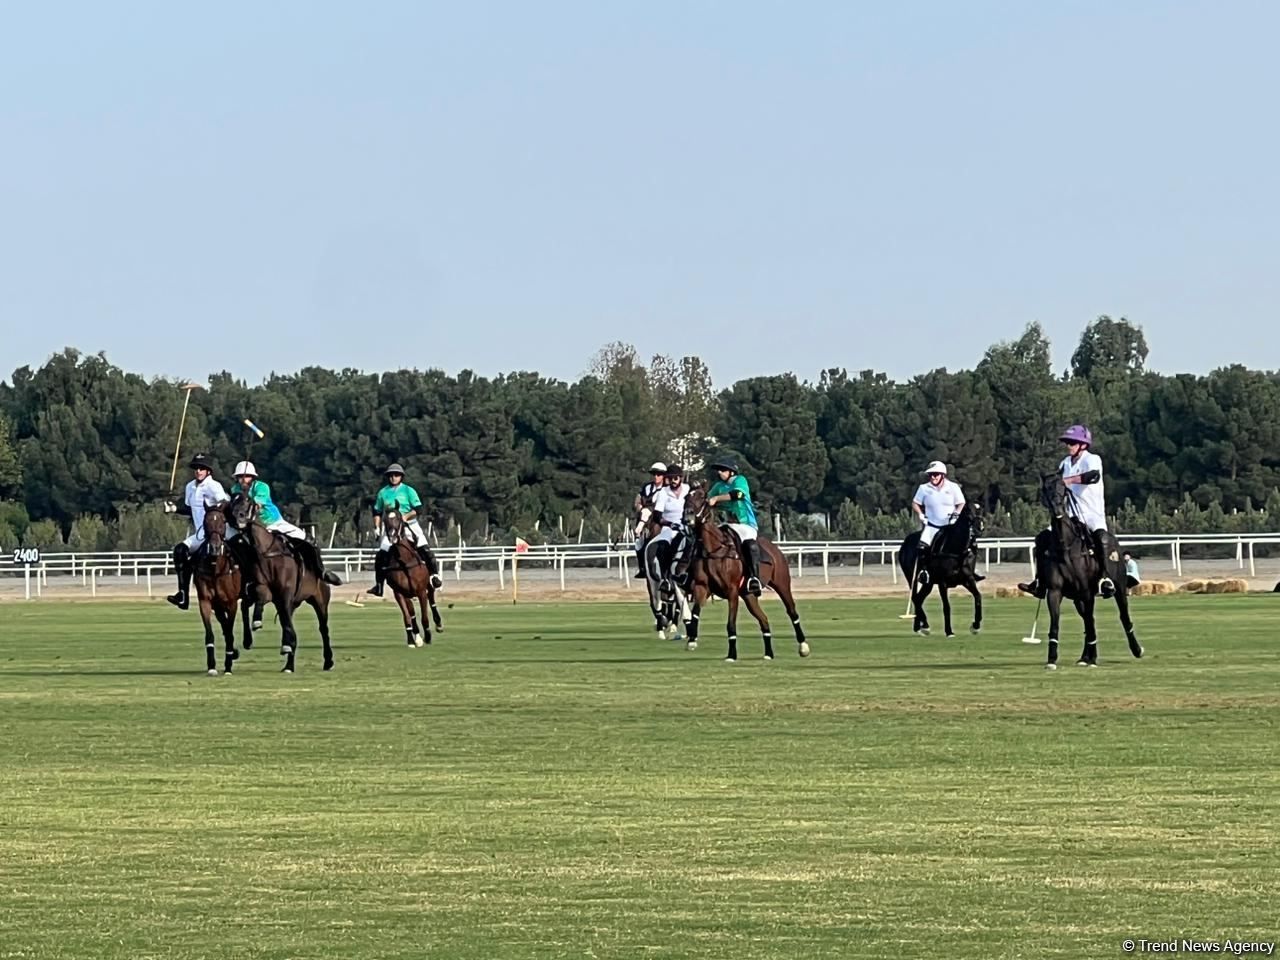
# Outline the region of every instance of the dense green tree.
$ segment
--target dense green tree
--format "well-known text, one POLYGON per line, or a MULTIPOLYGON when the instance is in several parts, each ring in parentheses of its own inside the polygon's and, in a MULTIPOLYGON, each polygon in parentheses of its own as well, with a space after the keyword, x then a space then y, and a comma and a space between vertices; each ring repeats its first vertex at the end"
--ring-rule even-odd
MULTIPOLYGON (((744 461, 765 515, 781 513, 791 533, 805 530, 804 513, 823 513, 840 536, 895 536, 912 525, 906 508, 925 462, 938 457, 949 464, 971 498, 989 506, 992 532, 1029 534, 1043 521, 1038 478, 1063 456, 1056 436, 1070 422, 1088 423, 1107 465, 1108 498, 1120 529, 1141 532, 1273 529, 1280 518, 1280 374, 1232 366, 1205 375, 1160 375, 1146 370, 1147 343, 1139 327, 1101 316, 1085 330, 1066 376, 1054 376, 1045 332, 1033 323, 1015 340, 994 344, 973 370, 935 370, 901 383, 873 371, 824 370, 813 386, 790 374, 746 379, 717 393, 700 358, 653 356, 645 366, 628 343, 607 344, 590 362, 590 372, 571 384, 520 371, 489 379, 472 373, 401 369, 380 373, 310 367, 251 386, 223 370, 192 395, 174 487, 187 482, 186 460, 197 450, 210 454, 224 482, 238 459, 253 458, 289 518, 350 541, 370 536, 369 505, 389 461, 403 462, 438 536, 501 540, 512 533, 561 540, 618 534, 651 459, 689 459, 726 449, 744 461), (247 416, 266 431, 257 439, 242 424, 247 416)), ((180 383, 131 375, 100 356, 65 349, 37 369, 19 368, 0 388, 0 543, 161 548, 181 536, 184 521, 162 513, 185 391, 180 383)))

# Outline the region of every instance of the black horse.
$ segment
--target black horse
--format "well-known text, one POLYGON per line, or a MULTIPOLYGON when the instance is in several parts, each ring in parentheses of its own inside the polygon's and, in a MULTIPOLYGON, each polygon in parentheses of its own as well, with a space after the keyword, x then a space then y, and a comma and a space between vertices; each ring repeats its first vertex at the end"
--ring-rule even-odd
POLYGON ((1106 533, 1106 558, 1099 558, 1090 532, 1078 519, 1071 515, 1070 496, 1060 474, 1050 474, 1043 477, 1041 498, 1052 514, 1051 526, 1037 535, 1035 542, 1036 571, 1039 591, 1047 603, 1050 619, 1046 669, 1057 669, 1061 601, 1065 598, 1072 601, 1085 626, 1084 648, 1077 664, 1083 666, 1098 666, 1095 601, 1101 579, 1107 575, 1114 584, 1114 598, 1131 654, 1136 658, 1142 657, 1144 650, 1135 635, 1128 605, 1126 574, 1117 543, 1111 533, 1106 533))
POLYGON ((982 598, 976 584, 985 578, 976 573, 977 554, 976 543, 984 525, 981 507, 968 501, 958 519, 952 524, 939 531, 930 550, 921 563, 920 531, 914 532, 903 541, 898 553, 899 565, 910 584, 914 615, 913 632, 927 636, 931 630, 924 609, 924 602, 936 584, 943 608, 945 633, 948 638, 955 636, 952 626, 949 589, 959 587, 966 589, 974 598, 974 617, 969 632, 979 634, 982 624, 982 598))
POLYGON ((328 609, 330 598, 330 585, 323 574, 317 572, 315 563, 305 548, 316 549, 310 544, 303 544, 303 550, 281 534, 271 532, 257 520, 258 506, 247 494, 240 492, 233 497, 227 511, 231 523, 240 531, 241 538, 253 555, 252 574, 270 593, 282 630, 281 655, 287 658, 282 672, 294 673, 297 639, 292 613, 304 602, 311 605, 316 614, 323 645, 324 671, 332 670, 334 661, 328 626, 328 609))

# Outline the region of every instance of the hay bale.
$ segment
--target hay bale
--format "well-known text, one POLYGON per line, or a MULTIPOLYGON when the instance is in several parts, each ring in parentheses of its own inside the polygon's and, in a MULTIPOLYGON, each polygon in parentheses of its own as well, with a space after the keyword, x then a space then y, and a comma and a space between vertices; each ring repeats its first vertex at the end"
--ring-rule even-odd
POLYGON ((1230 578, 1226 579, 1209 581, 1206 585, 1205 592, 1211 594, 1231 594, 1248 592, 1248 584, 1246 580, 1238 578, 1230 578))
POLYGON ((1186 582, 1179 586, 1179 592, 1196 593, 1202 593, 1206 592, 1206 581, 1195 579, 1186 582))
POLYGON ((1165 595, 1174 593, 1177 589, 1173 583, 1162 581, 1144 581, 1133 588, 1128 592, 1133 596, 1142 596, 1165 595))
POLYGON ((995 598, 1010 598, 1031 597, 1031 595, 1023 592, 1014 587, 1008 587, 1000 586, 995 588, 995 598))

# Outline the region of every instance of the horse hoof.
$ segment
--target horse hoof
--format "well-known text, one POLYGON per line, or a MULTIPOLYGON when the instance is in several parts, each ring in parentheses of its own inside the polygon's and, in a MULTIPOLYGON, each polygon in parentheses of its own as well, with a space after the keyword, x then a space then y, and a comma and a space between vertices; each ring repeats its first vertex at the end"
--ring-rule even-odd
POLYGON ((207 670, 207 675, 213 677, 217 677, 218 673, 217 669, 211 668, 207 670))
POLYGON ((419 634, 415 635, 413 643, 415 647, 421 647, 425 644, 422 636, 419 634))
POLYGON ((972 626, 969 631, 971 635, 979 635, 981 632, 981 626, 972 626))
POLYGON ((761 658, 765 661, 771 661, 774 659, 772 655, 766 654, 761 658))
POLYGON ((243 649, 247 651, 248 650, 252 649, 253 645, 252 637, 245 637, 243 644, 243 649))
POLYGON ((333 661, 327 661, 323 666, 323 671, 332 671, 335 665, 333 661))
POLYGON ((723 662, 728 663, 736 663, 736 658, 732 657, 726 657, 723 662))
POLYGON ((808 657, 811 652, 809 644, 806 642, 801 642, 799 645, 798 652, 800 657, 808 657))
MULTIPOLYGON (((256 630, 261 630, 263 627, 263 621, 257 620, 252 622, 251 629, 256 630)), ((246 647, 250 646, 246 642, 246 647)))
POLYGON ((1047 663, 1044 668, 1048 671, 1057 671, 1057 663, 1047 663))
POLYGON ((914 631, 917 635, 926 636, 930 636, 931 630, 927 627, 922 627, 924 628, 919 628, 914 631))
POLYGON ((686 643, 686 650, 691 652, 696 651, 698 646, 696 641, 691 640, 686 643))
POLYGON ((293 674, 293 669, 287 666, 282 668, 281 672, 285 674, 293 674))
POLYGON ((1086 667, 1090 665, 1088 661, 1082 658, 1076 662, 1076 665, 1082 667, 1086 667))
POLYGON ((947 632, 944 636, 948 639, 956 639, 957 635, 953 632, 947 632))

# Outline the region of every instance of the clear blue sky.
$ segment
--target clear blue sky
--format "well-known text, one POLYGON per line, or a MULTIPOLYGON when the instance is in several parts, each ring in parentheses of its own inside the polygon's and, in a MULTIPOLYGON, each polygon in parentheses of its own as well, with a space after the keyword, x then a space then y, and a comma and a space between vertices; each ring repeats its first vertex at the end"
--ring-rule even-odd
POLYGON ((642 353, 700 354, 721 386, 743 376, 792 370, 809 379, 827 365, 882 369, 899 379, 936 366, 973 366, 986 346, 1040 320, 1063 368, 1085 323, 1103 312, 1143 324, 1157 370, 1203 371, 1232 362, 1280 368, 1280 225, 1278 126, 1280 3, 1259 2, 607 3, 122 3, 7 3, 0 33, 0 378, 69 344, 143 373, 200 378, 223 367, 251 381, 306 365, 539 371, 572 379, 607 340, 631 340, 642 353))

